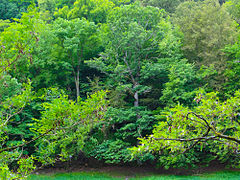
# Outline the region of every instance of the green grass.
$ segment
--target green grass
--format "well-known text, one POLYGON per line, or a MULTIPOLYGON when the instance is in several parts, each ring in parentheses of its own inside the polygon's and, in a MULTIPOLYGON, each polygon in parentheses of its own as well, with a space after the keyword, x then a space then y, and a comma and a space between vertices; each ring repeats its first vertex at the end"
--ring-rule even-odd
POLYGON ((30 176, 29 180, 69 180, 67 179, 72 180, 110 180, 119 179, 121 178, 116 178, 109 176, 111 175, 95 172, 83 172, 79 173, 59 173, 51 175, 34 175, 30 176))
POLYGON ((240 180, 240 172, 230 172, 224 171, 226 172, 218 172, 209 174, 205 174, 189 176, 172 176, 174 175, 164 176, 156 175, 148 177, 143 177, 135 178, 136 180, 140 179, 138 180, 186 180, 190 179, 193 180, 205 180, 203 179, 212 180, 240 180))
MULTIPOLYGON (((204 174, 191 176, 183 176, 163 175, 155 175, 143 177, 137 177, 133 178, 128 177, 129 180, 135 180, 133 179, 140 180, 186 180, 190 179, 193 180, 202 180, 206 179, 211 180, 240 180, 240 172, 229 171, 225 171, 223 172, 217 172, 208 174, 204 174)), ((50 175, 33 175, 28 179, 31 180, 117 180, 121 179, 125 180, 127 178, 123 176, 118 178, 117 177, 113 177, 109 174, 100 173, 96 172, 82 172, 80 173, 61 173, 50 175)))

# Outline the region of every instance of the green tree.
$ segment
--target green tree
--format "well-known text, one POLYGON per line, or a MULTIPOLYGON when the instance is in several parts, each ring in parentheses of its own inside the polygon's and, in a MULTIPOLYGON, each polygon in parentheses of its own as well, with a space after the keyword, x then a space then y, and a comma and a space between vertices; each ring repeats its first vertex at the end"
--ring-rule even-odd
POLYGON ((91 132, 86 144, 83 150, 86 155, 108 163, 117 164, 125 162, 131 162, 130 152, 127 148, 137 145, 138 141, 137 138, 146 136, 151 133, 155 119, 152 115, 151 111, 145 110, 147 109, 142 107, 134 108, 112 108, 110 107, 106 113, 106 119, 109 119, 109 121, 104 122, 98 126, 91 132), (140 118, 137 117, 136 114, 139 114, 140 118))
POLYGON ((194 154, 193 148, 198 146, 198 154, 203 151, 212 153, 211 159, 218 159, 224 162, 230 162, 230 166, 235 166, 239 167, 240 163, 239 156, 240 134, 240 122, 239 118, 240 102, 240 92, 238 91, 234 95, 222 103, 217 96, 217 93, 209 93, 201 92, 195 99, 196 106, 192 108, 185 107, 180 104, 165 113, 166 119, 167 120, 159 122, 153 131, 153 134, 145 138, 140 138, 141 143, 139 146, 132 148, 133 154, 148 152, 156 153, 160 154, 159 159, 162 165, 166 167, 172 166, 174 164, 179 162, 179 160, 185 160, 185 164, 190 163, 194 164, 194 161, 188 159, 195 155, 194 154))
MULTIPOLYGON (((36 167, 33 160, 40 162, 42 165, 46 165, 54 163, 57 157, 61 157, 62 160, 67 159, 71 156, 76 154, 82 147, 89 131, 98 123, 104 120, 105 112, 107 109, 108 102, 105 98, 106 94, 104 91, 98 92, 91 95, 84 101, 79 98, 78 102, 67 99, 69 98, 64 93, 56 89, 46 89, 41 95, 31 90, 31 85, 26 83, 25 89, 18 94, 0 103, 1 108, 0 113, 0 142, 1 140, 0 149, 0 178, 2 179, 6 178, 11 179, 25 179, 36 167), (9 142, 10 135, 8 134, 9 124, 16 121, 18 116, 29 103, 36 99, 40 99, 45 102, 42 105, 42 115, 39 119, 35 119, 35 123, 28 123, 27 126, 30 127, 35 136, 29 140, 22 137, 21 141, 14 143, 9 142), (30 156, 24 155, 25 146, 36 141, 38 149, 37 154, 30 156), (9 169, 9 164, 14 162, 17 162, 18 166, 17 173, 16 173, 9 169), (55 136, 49 136, 52 132, 55 136)), ((23 119, 19 122, 23 125, 23 119)))
MULTIPOLYGON (((28 13, 23 13, 21 19, 15 19, 14 18, 15 22, 11 23, 7 29, 6 27, 2 33, 1 31, 0 38, 0 51, 1 55, 0 68, 1 66, 0 73, 0 77, 3 72, 6 72, 13 69, 17 69, 17 68, 16 63, 21 60, 23 65, 32 63, 32 52, 36 45, 38 40, 38 36, 41 31, 42 31, 44 23, 40 20, 39 14, 35 8, 31 6, 28 13)), ((19 68, 18 68, 19 71, 21 69, 19 68)))
POLYGON ((1 0, 0 5, 0 19, 6 20, 8 19, 10 20, 12 18, 21 18, 21 14, 22 12, 26 12, 29 5, 31 4, 32 0, 1 0))
MULTIPOLYGON (((18 76, 19 77, 23 75, 29 77, 32 81, 32 86, 36 89, 55 87, 68 91, 68 94, 73 94, 73 90, 71 89, 75 89, 74 80, 72 77, 72 67, 69 61, 67 56, 66 49, 64 51, 64 46, 60 42, 60 41, 55 32, 56 29, 53 29, 53 24, 45 25, 44 31, 39 34, 37 46, 35 46, 32 55, 32 57, 34 60, 23 73, 19 73, 18 76)), ((74 96, 76 94, 74 90, 74 96)), ((23 67, 22 70, 23 72, 23 67)))
POLYGON ((53 27, 54 33, 57 37, 59 41, 60 45, 62 49, 65 53, 64 59, 71 67, 74 78, 76 89, 76 97, 80 97, 80 76, 81 70, 84 65, 84 60, 88 60, 96 55, 99 49, 101 42, 98 33, 98 29, 96 25, 92 22, 90 22, 85 19, 81 19, 66 20, 59 18, 54 23, 53 27))
POLYGON ((38 4, 40 11, 48 11, 52 13, 53 13, 54 9, 55 11, 56 4, 56 0, 38 0, 38 4))
POLYGON ((10 21, 8 20, 0 20, 0 32, 4 31, 4 29, 8 27, 10 23, 10 21))
POLYGON ((20 92, 21 88, 21 84, 17 82, 17 79, 13 78, 12 79, 10 75, 4 75, 0 80, 0 102, 1 102, 14 95, 20 92))
POLYGON ((100 58, 87 62, 93 67, 97 68, 107 75, 112 82, 112 84, 115 84, 115 88, 126 92, 130 94, 130 97, 134 99, 134 106, 139 107, 139 96, 150 91, 151 87, 144 84, 145 80, 150 79, 154 77, 158 78, 158 73, 162 71, 161 62, 168 61, 176 61, 179 57, 179 49, 177 48, 180 44, 176 35, 170 23, 163 18, 163 12, 157 8, 151 7, 143 7, 139 4, 134 4, 132 5, 128 5, 116 8, 108 17, 107 25, 103 27, 105 33, 104 40, 105 52, 101 54, 100 58), (174 54, 177 57, 173 58, 174 54), (166 49, 162 48, 166 46, 166 49))
POLYGON ((207 0, 200 2, 188 1, 183 3, 179 5, 174 16, 174 22, 181 27, 180 28, 184 35, 183 44, 183 48, 185 55, 190 62, 194 62, 197 66, 213 64, 217 70, 223 70, 226 64, 226 58, 222 50, 225 46, 229 44, 233 44, 236 40, 237 34, 237 25, 235 21, 231 19, 231 16, 227 12, 225 8, 221 6, 217 0, 207 0))
POLYGON ((160 100, 167 106, 174 106, 179 103, 186 105, 191 106, 194 98, 199 87, 203 87, 205 85, 204 78, 212 74, 211 69, 207 69, 203 68, 197 71, 196 67, 192 64, 189 63, 185 60, 180 61, 180 62, 173 64, 170 65, 169 73, 168 75, 169 81, 164 84, 164 88, 160 100))
POLYGON ((225 90, 224 92, 229 95, 233 95, 236 90, 240 89, 240 41, 239 37, 237 42, 233 45, 231 46, 227 46, 224 50, 224 51, 228 56, 228 65, 225 71, 225 76, 226 74, 227 79, 225 83, 224 90, 225 90))
MULTIPOLYGON (((24 168, 26 171, 21 170, 21 172, 23 172, 18 175, 14 173, 10 172, 9 168, 8 167, 9 163, 10 163, 15 160, 18 161, 18 157, 22 154, 16 149, 18 148, 9 149, 8 148, 16 146, 17 148, 20 142, 17 142, 17 144, 14 143, 14 141, 8 141, 10 135, 8 134, 9 130, 9 124, 22 112, 24 107, 30 102, 34 99, 34 94, 32 93, 30 84, 26 84, 25 86, 25 90, 22 91, 18 94, 8 98, 6 99, 7 100, 1 101, 0 108, 1 106, 0 115, 0 143, 1 141, 0 150, 0 178, 2 179, 6 178, 11 179, 17 178, 21 179, 22 176, 32 167, 28 166, 24 168)), ((19 161, 20 166, 23 168, 23 164, 19 161)))
POLYGON ((61 17, 66 19, 84 18, 88 20, 89 21, 95 22, 96 24, 100 23, 104 23, 106 22, 106 18, 108 14, 113 8, 115 6, 114 3, 109 0, 77 0, 74 4, 73 8, 71 9, 68 8, 68 6, 65 6, 57 12, 55 14, 56 17, 61 17))
POLYGON ((238 23, 239 25, 240 23, 240 2, 237 0, 228 0, 224 5, 229 13, 233 16, 233 17, 238 23))
POLYGON ((40 119, 35 119, 36 122, 33 128, 33 130, 36 134, 38 136, 50 130, 52 131, 48 134, 55 134, 53 135, 45 136, 38 140, 36 145, 37 149, 37 157, 45 164, 50 164, 54 163, 57 157, 60 157, 62 160, 69 159, 74 156, 77 156, 82 149, 89 132, 99 123, 101 123, 106 120, 105 115, 108 106, 108 102, 106 99, 106 92, 100 91, 93 94, 89 95, 87 99, 84 101, 79 98, 77 102, 75 101, 69 100, 68 96, 61 92, 58 98, 54 98, 49 102, 42 103, 43 111, 40 119))
POLYGON ((166 10, 168 12, 173 13, 178 5, 185 0, 140 0, 143 4, 145 6, 151 6, 158 7, 158 8, 166 10))
POLYGON ((38 0, 37 2, 41 16, 43 19, 49 21, 53 19, 53 15, 55 11, 55 10, 57 7, 56 0, 38 0))

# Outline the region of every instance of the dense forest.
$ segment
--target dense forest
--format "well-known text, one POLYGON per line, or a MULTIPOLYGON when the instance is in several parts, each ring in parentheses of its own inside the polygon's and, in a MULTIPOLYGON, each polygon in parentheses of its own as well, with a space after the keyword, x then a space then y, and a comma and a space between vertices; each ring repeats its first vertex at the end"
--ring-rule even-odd
POLYGON ((43 0, 0 0, 0 179, 23 179, 40 168, 62 161, 67 161, 84 156, 107 164, 140 166, 146 164, 167 168, 191 168, 217 161, 228 167, 240 167, 240 8, 240 0, 43 0))

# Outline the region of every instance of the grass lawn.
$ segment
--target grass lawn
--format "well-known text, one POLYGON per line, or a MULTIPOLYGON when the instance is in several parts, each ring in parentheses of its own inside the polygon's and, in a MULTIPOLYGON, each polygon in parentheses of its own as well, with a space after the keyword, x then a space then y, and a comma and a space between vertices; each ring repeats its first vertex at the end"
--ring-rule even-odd
POLYGON ((163 175, 154 175, 142 177, 138 176, 134 177, 124 177, 126 176, 120 177, 113 177, 109 174, 100 173, 96 172, 91 172, 71 173, 61 173, 50 175, 33 175, 28 179, 31 180, 116 180, 121 179, 126 180, 124 179, 133 180, 135 179, 138 180, 183 180, 187 179, 200 180, 206 179, 213 180, 223 180, 227 179, 232 180, 240 180, 240 172, 232 171, 221 171, 223 172, 218 172, 207 174, 203 174, 191 176, 183 176, 163 175))

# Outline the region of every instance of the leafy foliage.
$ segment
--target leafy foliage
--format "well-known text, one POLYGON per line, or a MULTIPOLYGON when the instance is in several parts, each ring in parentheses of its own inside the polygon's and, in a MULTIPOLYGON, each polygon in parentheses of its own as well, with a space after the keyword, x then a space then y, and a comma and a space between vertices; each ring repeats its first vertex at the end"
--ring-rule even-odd
POLYGON ((37 171, 39 167, 54 163, 59 160, 68 160, 82 152, 89 157, 97 159, 104 163, 121 164, 125 163, 138 164, 153 162, 166 168, 195 166, 217 160, 228 165, 239 166, 239 73, 239 42, 235 42, 238 36, 239 10, 238 1, 196 0, 192 1, 174 0, 72 0, 1 0, 0 5, 0 153, 0 179, 24 179, 33 171, 37 171), (132 160, 130 148, 135 155, 132 160), (211 91, 219 89, 220 93, 211 91))
POLYGON ((7 19, 16 18, 20 18, 22 12, 26 12, 28 7, 31 3, 32 0, 1 0, 0 5, 0 19, 6 20, 7 19))
POLYGON ((163 93, 160 99, 162 102, 168 106, 174 106, 179 103, 190 106, 194 104, 192 102, 197 92, 199 87, 204 87, 204 78, 208 77, 214 73, 214 69, 212 72, 212 68, 208 68, 204 67, 197 71, 196 67, 189 63, 185 60, 182 60, 174 64, 170 65, 170 73, 168 74, 169 80, 166 84, 165 82, 165 87, 162 92, 163 93))
POLYGON ((238 23, 239 25, 240 21, 240 14, 239 16, 240 12, 240 2, 237 0, 228 0, 224 5, 229 13, 233 16, 233 17, 238 23))
POLYGON ((143 4, 143 5, 147 6, 151 6, 158 7, 158 8, 166 10, 168 12, 173 13, 178 5, 183 1, 185 0, 140 0, 143 4))
POLYGON ((38 143, 38 153, 39 158, 46 163, 50 163, 54 162, 55 158, 58 157, 65 159, 67 159, 77 154, 83 147, 84 141, 87 137, 87 133, 94 127, 94 125, 104 120, 104 113, 107 107, 107 102, 105 99, 105 93, 106 92, 103 91, 93 94, 87 99, 83 101, 78 100, 78 103, 73 101, 69 100, 67 96, 61 93, 58 98, 54 99, 50 102, 43 103, 42 105, 45 110, 42 113, 41 119, 36 119, 36 123, 33 129, 36 133, 36 135, 42 134, 46 132, 51 128, 51 133, 41 139, 38 143))
POLYGON ((65 63, 68 63, 72 70, 76 87, 76 97, 80 96, 79 88, 80 74, 80 70, 82 69, 84 62, 84 60, 87 60, 94 56, 99 50, 100 43, 100 39, 98 35, 98 33, 97 26, 92 22, 90 22, 84 19, 80 20, 81 19, 75 19, 70 21, 66 20, 60 18, 55 21, 54 26, 54 30, 55 30, 54 34, 56 34, 62 49, 66 54, 65 58, 69 60, 65 63))
MULTIPOLYGON (((14 19, 16 22, 11 23, 8 28, 4 29, 4 30, 0 35, 0 46, 1 60, 0 65, 1 69, 0 72, 0 76, 4 71, 8 71, 10 69, 16 68, 16 63, 20 60, 22 60, 22 64, 26 65, 32 62, 32 51, 38 40, 38 36, 39 30, 40 32, 43 27, 44 23, 39 19, 39 13, 37 13, 36 8, 31 8, 33 9, 29 9, 30 13, 23 13, 21 19, 14 19)), ((19 71, 21 71, 20 68, 19 71)))
POLYGON ((95 147, 88 150, 92 150, 86 152, 87 156, 93 157, 97 159, 106 163, 115 164, 119 164, 121 163, 130 161, 130 153, 128 149, 128 148, 130 145, 130 144, 125 142, 118 139, 116 140, 106 140, 102 142, 103 143, 97 145, 92 143, 93 144, 88 144, 93 146, 91 147, 95 147))
POLYGON ((19 93, 21 89, 21 84, 17 82, 17 79, 13 78, 12 79, 10 75, 4 75, 0 80, 0 102, 1 102, 7 99, 8 98, 12 97, 14 95, 19 93))
MULTIPOLYGON (((192 150, 196 145, 200 145, 200 151, 204 151, 206 148, 206 144, 210 144, 210 148, 208 150, 224 162, 224 161, 228 161, 228 156, 224 156, 229 153, 233 155, 234 163, 230 165, 239 167, 239 152, 238 152, 240 140, 239 127, 239 99, 240 93, 238 90, 234 96, 223 102, 220 101, 216 93, 206 93, 202 92, 194 99, 199 105, 192 109, 178 105, 170 110, 169 112, 166 112, 167 120, 159 122, 153 131, 153 134, 146 138, 141 138, 141 145, 132 149, 133 154, 140 153, 146 151, 163 153, 166 157, 165 153, 169 154, 166 159, 162 161, 162 164, 168 166, 175 163, 184 157, 193 155, 192 150)), ((192 161, 185 161, 192 163, 192 161)))
POLYGON ((130 147, 137 144, 137 138, 146 136, 148 134, 152 131, 152 127, 155 122, 155 118, 151 114, 151 112, 139 107, 140 108, 132 108, 128 109, 118 108, 109 108, 106 114, 106 119, 110 120, 99 126, 93 131, 91 136, 86 144, 84 151, 88 156, 94 157, 107 163, 115 163, 131 162, 130 153, 128 149, 130 147), (138 116, 137 118, 136 113, 138 116))
POLYGON ((76 0, 73 7, 71 10, 66 6, 61 9, 57 12, 55 14, 56 17, 60 17, 70 19, 80 18, 84 18, 90 21, 97 23, 104 23, 106 22, 106 18, 108 14, 112 9, 114 7, 114 3, 108 0, 76 0))
POLYGON ((240 43, 239 39, 235 44, 231 46, 227 46, 224 51, 226 52, 229 58, 228 65, 228 66, 225 72, 227 78, 224 89, 225 89, 225 93, 229 93, 227 94, 233 95, 236 90, 240 89, 240 68, 240 46, 239 41, 240 43))
MULTIPOLYGON (((21 94, 9 98, 1 104, 1 110, 0 115, 1 119, 0 130, 1 145, 0 152, 0 156, 6 158, 1 158, 0 164, 3 169, 2 177, 6 177, 10 174, 14 174, 13 172, 9 172, 8 165, 14 161, 19 163, 17 176, 24 177, 32 171, 35 167, 33 160, 37 160, 44 165, 46 164, 55 162, 57 156, 52 156, 53 153, 60 156, 62 160, 68 158, 73 155, 83 147, 83 142, 87 136, 87 132, 90 131, 93 126, 104 119, 104 113, 107 107, 107 102, 105 99, 105 92, 103 91, 93 94, 89 98, 84 101, 80 101, 76 102, 69 100, 67 96, 62 93, 57 93, 55 89, 50 90, 53 92, 46 91, 48 96, 43 96, 38 98, 48 98, 50 93, 52 98, 50 102, 46 102, 42 104, 43 109, 41 119, 35 119, 36 123, 28 124, 34 133, 34 137, 29 140, 23 139, 15 143, 13 141, 9 141, 10 137, 8 130, 12 121, 16 122, 16 118, 31 101, 37 98, 34 92, 32 92, 30 84, 29 83, 21 94), (38 153, 40 156, 31 157, 23 155, 23 147, 28 144, 37 140, 42 143, 38 148, 38 153), (52 137, 50 133, 56 134, 52 137), (53 94, 58 96, 54 98, 53 94), (11 157, 9 159, 5 157, 11 157)), ((19 126, 17 130, 21 130, 19 126)))
POLYGON ((144 84, 144 77, 152 78, 159 72, 161 71, 161 61, 158 66, 158 58, 160 58, 159 47, 161 45, 165 47, 171 44, 172 46, 168 47, 169 50, 173 52, 173 54, 166 54, 164 50, 160 51, 165 57, 170 58, 175 55, 178 43, 171 26, 169 22, 164 20, 163 16, 164 12, 154 7, 143 7, 138 3, 117 8, 109 15, 107 22, 109 24, 104 28, 105 32, 104 44, 106 48, 104 53, 102 53, 100 58, 90 61, 88 61, 89 65, 98 69, 105 74, 111 79, 112 83, 116 84, 116 89, 121 89, 127 91, 134 100, 134 105, 135 107, 139 106, 140 96, 150 91, 152 88, 144 84), (146 69, 147 65, 149 67, 147 72, 146 69), (154 66, 154 69, 150 68, 154 66))
POLYGON ((230 15, 226 12, 225 8, 222 7, 217 0, 206 0, 208 1, 197 2, 191 1, 187 1, 179 5, 174 16, 174 22, 179 25, 181 30, 184 34, 183 49, 187 58, 192 62, 195 62, 198 66, 214 64, 218 70, 223 70, 225 63, 226 59, 223 54, 221 50, 228 44, 232 44, 236 39, 237 34, 236 29, 236 23, 232 20, 230 15))
POLYGON ((22 143, 24 143, 24 140, 16 142, 12 141, 8 141, 9 137, 9 128, 8 124, 10 124, 18 114, 20 114, 25 106, 31 102, 34 98, 34 94, 31 90, 31 85, 29 84, 25 84, 25 90, 23 91, 18 95, 16 95, 12 97, 7 98, 5 101, 1 102, 0 120, 0 143, 1 141, 0 148, 0 164, 1 170, 0 177, 3 178, 12 178, 10 179, 18 178, 20 179, 25 177, 26 174, 28 174, 30 168, 31 169, 35 167, 29 164, 30 159, 22 160, 19 158, 22 156, 22 152, 17 150, 18 146, 20 148, 22 143), (13 162, 14 160, 19 162, 19 166, 18 170, 19 174, 16 174, 10 171, 8 164, 13 162))

